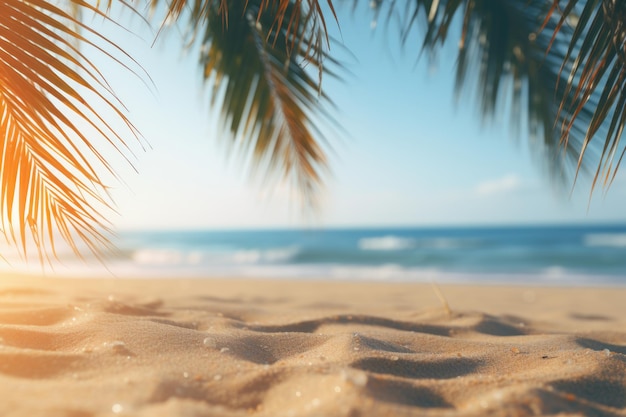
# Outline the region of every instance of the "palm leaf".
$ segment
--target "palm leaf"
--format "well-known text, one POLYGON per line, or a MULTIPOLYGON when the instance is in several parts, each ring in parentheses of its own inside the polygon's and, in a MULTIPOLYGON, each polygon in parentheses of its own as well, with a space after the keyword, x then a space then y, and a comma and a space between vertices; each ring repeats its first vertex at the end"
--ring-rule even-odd
POLYGON ((434 56, 438 48, 448 42, 450 33, 458 33, 450 27, 457 22, 461 22, 460 38, 453 40, 458 47, 456 71, 456 86, 457 94, 467 90, 477 95, 479 111, 485 121, 491 121, 500 117, 505 109, 509 111, 508 119, 513 133, 517 135, 526 129, 531 140, 531 149, 545 156, 553 178, 562 180, 573 175, 572 162, 579 159, 580 149, 570 146, 562 147, 560 131, 556 126, 560 116, 560 100, 566 93, 561 77, 560 68, 564 57, 547 53, 552 41, 554 51, 563 50, 563 40, 566 36, 566 28, 558 39, 551 37, 557 23, 553 20, 544 21, 550 5, 544 1, 439 0, 417 0, 412 3, 412 12, 404 14, 410 17, 403 26, 403 38, 408 41, 415 25, 426 27, 422 36, 423 48, 434 56))
POLYGON ((381 1, 373 2, 375 17, 386 7, 388 18, 400 16, 401 37, 404 42, 412 41, 411 35, 421 30, 422 45, 433 57, 441 46, 447 43, 453 24, 461 24, 456 79, 457 92, 467 90, 467 86, 476 86, 480 111, 485 121, 497 117, 503 109, 510 109, 512 129, 518 133, 526 125, 532 137, 541 137, 543 145, 538 147, 534 140, 532 148, 545 149, 550 166, 559 178, 576 177, 580 170, 587 171, 594 167, 595 173, 592 189, 600 179, 606 186, 613 180, 626 149, 620 142, 626 120, 626 3, 619 0, 527 0, 431 0, 381 1))
POLYGON ((555 0, 553 9, 550 17, 559 21, 553 36, 558 37, 568 21, 576 22, 567 50, 563 54, 563 75, 566 94, 563 97, 560 109, 562 118, 562 141, 580 149, 579 166, 590 161, 596 165, 592 188, 600 181, 606 186, 610 185, 615 176, 626 149, 620 141, 626 121, 626 4, 618 0, 594 0, 583 2, 572 0, 559 2, 555 0))
MULTIPOLYGON (((85 31, 105 46, 116 48, 64 11, 45 0, 0 0, 0 207, 4 234, 9 241, 20 245, 26 256, 29 241, 35 242, 42 262, 48 253, 56 254, 55 240, 59 234, 78 255, 82 254, 78 242, 82 243, 98 256, 109 244, 107 223, 100 211, 111 208, 106 186, 100 178, 102 171, 114 175, 114 170, 94 146, 102 138, 122 154, 128 151, 123 139, 113 128, 111 123, 100 116, 101 106, 105 106, 135 134, 135 130, 122 112, 121 106, 99 72, 74 45, 81 43, 113 58, 112 52, 108 52, 82 35, 80 31, 85 31), (92 133, 87 136, 85 125, 92 133)), ((75 0, 74 6, 103 15, 98 10, 79 0, 75 0)))
MULTIPOLYGON (((326 22, 318 1, 254 0, 243 1, 209 0, 177 0, 168 5, 166 18, 177 19, 183 16, 189 17, 189 41, 201 43, 200 65, 203 69, 204 81, 212 85, 212 103, 221 109, 223 128, 230 133, 234 144, 252 164, 254 172, 262 172, 263 178, 271 180, 278 178, 290 184, 304 200, 306 206, 314 206, 326 165, 323 136, 315 128, 315 123, 322 119, 330 120, 322 105, 330 102, 321 90, 322 73, 330 73, 323 63, 326 58, 325 46, 329 41, 326 35, 326 22)), ((159 0, 153 0, 156 8, 159 0)), ((328 1, 332 13, 332 2, 328 1)))

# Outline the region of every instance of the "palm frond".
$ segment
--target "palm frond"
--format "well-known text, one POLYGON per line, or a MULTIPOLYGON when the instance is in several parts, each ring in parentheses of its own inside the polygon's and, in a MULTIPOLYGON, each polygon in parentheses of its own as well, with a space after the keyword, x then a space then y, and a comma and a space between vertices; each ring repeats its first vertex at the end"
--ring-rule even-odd
POLYGON ((555 38, 562 37, 562 31, 570 25, 574 26, 567 49, 555 50, 563 56, 563 82, 565 91, 560 108, 562 120, 562 140, 564 144, 580 149, 578 167, 584 163, 596 165, 592 188, 600 181, 606 187, 612 182, 626 150, 626 146, 620 141, 626 122, 626 3, 618 0, 593 0, 582 2, 575 0, 560 1, 554 0, 553 7, 548 18, 559 21, 553 34, 555 38))
POLYGON ((531 141, 531 150, 538 150, 546 159, 554 178, 562 180, 575 175, 572 162, 579 159, 580 149, 570 146, 563 148, 560 141, 561 137, 557 124, 561 99, 566 93, 561 77, 560 68, 564 57, 547 53, 552 41, 555 51, 563 48, 563 40, 566 36, 566 29, 558 39, 551 37, 557 23, 553 20, 544 21, 550 5, 544 1, 439 0, 415 0, 403 28, 403 39, 408 40, 415 26, 423 26, 422 43, 424 49, 434 55, 439 47, 449 41, 450 33, 460 33, 460 38, 455 39, 458 49, 456 68, 456 86, 457 94, 468 90, 477 95, 480 113, 485 121, 491 121, 501 116, 504 110, 508 110, 511 130, 516 136, 526 128, 531 141), (454 23, 462 25, 460 31, 451 30, 454 23), (542 25, 548 26, 542 31, 542 25))
MULTIPOLYGON (((29 240, 35 243, 42 261, 51 253, 55 255, 55 240, 59 234, 78 255, 82 254, 77 243, 81 242, 97 255, 108 246, 108 225, 101 211, 111 208, 106 185, 100 179, 102 172, 115 175, 113 169, 94 145, 102 138, 123 155, 128 153, 124 139, 116 131, 111 123, 100 115, 101 108, 107 108, 135 135, 135 129, 123 113, 121 105, 96 67, 92 65, 75 45, 76 41, 114 59, 113 52, 106 52, 105 46, 116 48, 63 10, 45 0, 0 0, 0 208, 4 235, 9 241, 20 245, 26 255, 29 240), (104 46, 97 45, 82 35, 82 31, 92 36, 104 46)), ((74 0, 77 7, 100 14, 97 9, 79 0, 74 0)))
MULTIPOLYGON (((323 64, 328 57, 326 53, 326 26, 319 1, 251 0, 246 1, 204 0, 179 0, 169 4, 167 15, 173 17, 188 16, 191 30, 190 38, 201 44, 200 62, 206 83, 212 84, 212 104, 220 106, 223 125, 245 156, 250 156, 254 172, 261 172, 265 179, 272 179, 274 173, 293 187, 304 200, 305 206, 314 206, 326 163, 323 137, 315 128, 314 120, 329 118, 322 105, 323 102, 330 103, 321 89, 322 74, 330 72, 323 64)), ((333 14, 332 2, 328 1, 333 14)))
MULTIPOLYGON (((231 7, 235 6, 234 13, 238 13, 242 10, 255 10, 257 23, 264 14, 266 21, 271 14, 271 23, 266 30, 270 34, 281 32, 290 43, 292 49, 297 43, 302 41, 302 21, 311 26, 306 31, 309 36, 307 40, 307 51, 315 54, 318 58, 322 56, 318 53, 324 49, 320 48, 324 41, 329 44, 326 18, 320 0, 267 0, 255 1, 245 0, 237 3, 231 0, 173 0, 167 2, 164 24, 170 21, 177 21, 182 15, 188 12, 192 23, 198 23, 207 22, 211 14, 217 13, 221 18, 222 27, 227 28, 231 7)), ((336 21, 337 17, 332 0, 326 0, 326 5, 336 21)), ((149 0, 153 11, 161 5, 161 0, 149 0)), ((192 35, 203 29, 202 25, 196 26, 190 25, 192 35)), ((110 7, 113 0, 108 0, 108 7, 110 7)))
POLYGON ((626 3, 619 0, 526 0, 405 0, 380 0, 373 3, 375 16, 387 7, 388 19, 400 16, 401 37, 404 42, 412 41, 411 34, 420 32, 423 48, 434 56, 437 50, 448 41, 453 24, 461 24, 456 79, 457 93, 475 85, 480 111, 485 120, 492 120, 504 109, 510 109, 513 132, 518 132, 526 125, 532 137, 541 137, 550 166, 559 178, 576 178, 580 171, 595 170, 592 192, 598 180, 607 185, 613 180, 626 149, 620 141, 626 122, 626 3))

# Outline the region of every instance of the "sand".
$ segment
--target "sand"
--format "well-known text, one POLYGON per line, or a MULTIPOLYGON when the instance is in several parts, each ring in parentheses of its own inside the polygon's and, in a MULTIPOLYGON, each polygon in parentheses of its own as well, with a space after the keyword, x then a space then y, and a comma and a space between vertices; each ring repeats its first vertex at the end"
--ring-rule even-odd
POLYGON ((0 416, 427 416, 626 415, 626 288, 550 288, 449 285, 440 287, 453 310, 448 314, 429 284, 303 282, 229 279, 183 280, 79 279, 40 279, 0 276, 0 416))

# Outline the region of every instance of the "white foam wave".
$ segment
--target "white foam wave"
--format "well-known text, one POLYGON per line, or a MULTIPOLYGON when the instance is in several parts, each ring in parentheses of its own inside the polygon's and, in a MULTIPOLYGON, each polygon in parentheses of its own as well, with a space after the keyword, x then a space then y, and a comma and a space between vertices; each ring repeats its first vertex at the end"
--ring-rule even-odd
POLYGON ((539 275, 548 280, 563 280, 567 278, 569 273, 567 269, 561 266, 555 265, 543 269, 542 273, 539 275))
POLYGON ((415 246, 415 239, 398 237, 396 236, 390 235, 388 236, 369 238, 363 238, 359 240, 358 245, 361 250, 396 250, 409 249, 415 246))
POLYGON ((425 238, 418 239, 398 237, 399 236, 388 235, 388 236, 369 238, 364 238, 359 241, 358 245, 361 250, 403 250, 415 248, 442 249, 453 249, 471 246, 476 244, 477 240, 441 237, 425 238))
POLYGON ((297 247, 288 247, 286 248, 279 248, 264 250, 253 249, 251 250, 243 250, 235 252, 232 256, 232 261, 237 264, 247 264, 270 263, 279 263, 286 262, 293 258, 299 251, 297 247))
POLYGON ((584 244, 589 247, 609 247, 626 248, 626 233, 600 233, 596 234, 589 234, 584 237, 584 244))
POLYGON ((329 275, 335 279, 346 280, 353 280, 394 281, 410 281, 408 280, 422 281, 429 274, 428 270, 422 270, 405 268, 395 264, 386 264, 377 266, 357 266, 353 265, 337 266, 330 268, 329 275))
POLYGON ((436 238, 420 239, 415 246, 436 249, 453 249, 465 247, 470 246, 476 243, 476 240, 463 239, 451 238, 436 238))
POLYGON ((133 263, 140 266, 188 266, 233 264, 236 265, 246 265, 287 262, 298 253, 297 247, 289 247, 287 248, 279 248, 264 250, 257 249, 241 250, 232 252, 226 251, 207 251, 195 250, 191 251, 168 248, 159 249, 151 248, 136 250, 131 257, 133 263))
POLYGON ((261 260, 262 254, 260 250, 242 250, 235 252, 232 256, 232 261, 237 264, 252 264, 257 263, 261 260))
POLYGON ((132 256, 132 261, 140 265, 155 265, 164 266, 169 265, 196 264, 200 262, 202 256, 195 252, 187 253, 183 251, 172 249, 142 249, 134 252, 132 256))
POLYGON ((404 267, 394 264, 388 264, 377 266, 359 266, 355 265, 335 266, 330 266, 323 277, 327 276, 337 280, 356 281, 408 282, 419 283, 459 284, 478 283, 501 283, 505 284, 516 283, 541 283, 547 281, 542 275, 507 273, 488 273, 454 271, 442 269, 435 267, 404 267))

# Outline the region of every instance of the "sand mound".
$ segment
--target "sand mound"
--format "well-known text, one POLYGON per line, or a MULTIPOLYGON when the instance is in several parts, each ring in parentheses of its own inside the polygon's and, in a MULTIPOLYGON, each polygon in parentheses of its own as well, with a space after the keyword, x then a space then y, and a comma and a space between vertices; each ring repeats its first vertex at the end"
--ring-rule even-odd
POLYGON ((626 415, 626 307, 616 301, 626 296, 625 290, 488 288, 445 287, 454 312, 448 317, 427 286, 229 281, 36 280, 9 278, 0 282, 0 416, 270 416, 539 415, 566 414, 611 416, 626 415), (499 300, 476 310, 483 297, 499 300), (584 299, 584 308, 572 308, 584 299))

